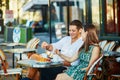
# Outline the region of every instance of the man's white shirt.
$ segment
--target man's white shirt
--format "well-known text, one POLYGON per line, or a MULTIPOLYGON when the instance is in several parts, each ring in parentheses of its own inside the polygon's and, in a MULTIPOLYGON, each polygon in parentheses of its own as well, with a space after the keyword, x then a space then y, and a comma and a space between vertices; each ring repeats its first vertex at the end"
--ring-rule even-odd
MULTIPOLYGON (((55 49, 57 49, 61 51, 61 53, 65 55, 65 56, 72 57, 77 51, 78 53, 78 51, 82 46, 84 42, 83 41, 81 37, 78 39, 73 43, 71 43, 71 37, 69 36, 67 36, 63 38, 59 41, 55 43, 52 43, 53 47, 53 51, 52 51, 53 53, 55 49)), ((79 59, 71 63, 72 66, 78 65, 79 63, 79 59)), ((58 58, 56 59, 59 61, 64 61, 62 58, 57 55, 58 56, 54 56, 58 58)))

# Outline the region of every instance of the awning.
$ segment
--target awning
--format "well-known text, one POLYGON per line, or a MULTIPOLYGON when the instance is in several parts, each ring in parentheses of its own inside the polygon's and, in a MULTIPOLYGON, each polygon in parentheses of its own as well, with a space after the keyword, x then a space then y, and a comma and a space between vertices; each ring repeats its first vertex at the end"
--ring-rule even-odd
MULTIPOLYGON (((31 0, 31 1, 27 3, 22 7, 23 11, 30 11, 37 10, 41 9, 42 5, 48 5, 49 1, 49 0, 31 0)), ((65 2, 67 0, 50 0, 51 3, 52 2, 65 2)), ((71 1, 80 1, 78 0, 68 0, 71 1)))
POLYGON ((48 0, 31 0, 31 1, 27 3, 22 7, 23 11, 30 11, 40 9, 42 7, 39 5, 48 5, 48 0))

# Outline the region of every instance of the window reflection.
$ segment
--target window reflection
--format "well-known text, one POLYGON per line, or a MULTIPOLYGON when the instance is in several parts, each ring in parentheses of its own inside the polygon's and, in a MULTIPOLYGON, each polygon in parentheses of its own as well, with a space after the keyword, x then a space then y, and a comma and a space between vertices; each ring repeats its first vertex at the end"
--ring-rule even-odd
POLYGON ((106 33, 115 33, 116 31, 115 27, 115 23, 114 14, 115 16, 113 8, 114 7, 113 4, 113 0, 107 0, 107 6, 106 4, 107 8, 106 10, 107 16, 106 15, 107 19, 106 17, 107 20, 106 33))
POLYGON ((96 26, 99 32, 100 28, 100 21, 99 17, 100 19, 99 14, 99 0, 92 0, 92 22, 95 26, 96 24, 96 26))

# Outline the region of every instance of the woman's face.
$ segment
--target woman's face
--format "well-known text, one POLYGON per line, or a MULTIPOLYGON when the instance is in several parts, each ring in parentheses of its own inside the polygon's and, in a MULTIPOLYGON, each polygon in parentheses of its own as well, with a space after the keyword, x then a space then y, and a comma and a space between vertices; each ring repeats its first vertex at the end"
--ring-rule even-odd
POLYGON ((87 30, 85 33, 84 29, 82 29, 81 36, 83 40, 84 41, 85 41, 88 33, 87 30))
POLYGON ((80 30, 77 29, 77 26, 73 25, 70 25, 69 30, 69 34, 73 40, 74 39, 80 37, 80 30))

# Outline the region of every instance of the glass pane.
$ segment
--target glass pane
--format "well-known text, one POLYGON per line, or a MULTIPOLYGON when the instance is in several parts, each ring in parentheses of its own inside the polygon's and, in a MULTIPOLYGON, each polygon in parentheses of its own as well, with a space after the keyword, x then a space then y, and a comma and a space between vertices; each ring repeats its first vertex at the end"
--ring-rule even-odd
POLYGON ((115 1, 116 7, 115 6, 116 10, 115 8, 116 11, 116 15, 117 14, 115 18, 116 18, 117 27, 117 31, 120 37, 120 3, 119 5, 120 1, 120 0, 115 0, 116 2, 115 1))
POLYGON ((106 11, 107 15, 106 16, 107 21, 106 28, 106 33, 111 34, 115 33, 116 31, 115 18, 114 14, 115 15, 113 8, 114 7, 113 3, 113 0, 107 0, 107 3, 106 8, 107 6, 106 11))
POLYGON ((79 2, 80 6, 79 4, 80 12, 80 21, 84 22, 82 23, 86 22, 86 11, 85 4, 85 0, 79 0, 79 2))
POLYGON ((92 0, 92 23, 96 26, 98 31, 100 30, 100 19, 99 12, 100 14, 99 9, 99 0, 92 0))
POLYGON ((67 33, 68 29, 67 30, 68 26, 67 27, 68 23, 68 13, 69 15, 69 24, 72 20, 76 20, 75 19, 82 21, 80 22, 84 22, 85 20, 85 15, 86 17, 85 12, 85 0, 69 0, 69 13, 67 12, 68 10, 67 4, 67 0, 62 0, 64 1, 60 0, 62 1, 57 1, 51 2, 51 11, 52 9, 51 14, 51 22, 52 28, 54 25, 56 38, 60 39, 61 38, 67 35, 68 31, 67 33), (55 18, 56 18, 56 20, 52 20, 55 18))
POLYGON ((107 0, 103 1, 105 0, 100 0, 100 22, 101 26, 100 29, 101 27, 100 32, 100 38, 103 39, 114 40, 118 40, 119 39, 120 31, 119 24, 120 20, 118 19, 120 19, 119 12, 120 14, 119 7, 120 7, 119 2, 120 0, 107 0))
POLYGON ((52 33, 54 33, 54 35, 55 35, 57 39, 61 39, 63 37, 67 35, 67 6, 66 1, 56 1, 52 2, 51 0, 51 21, 52 33))

